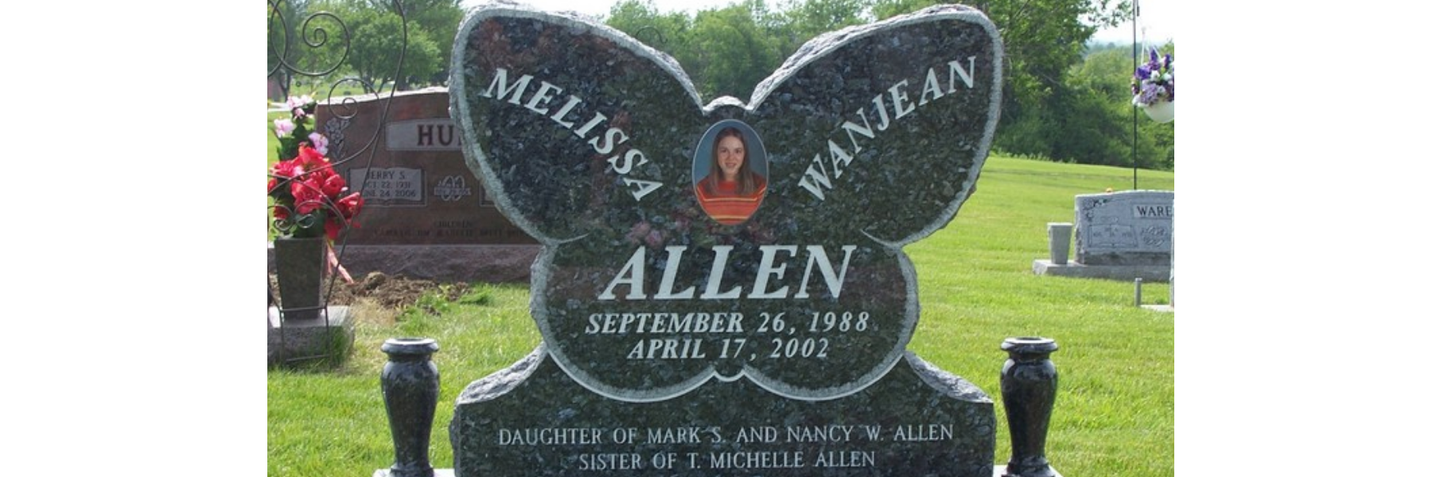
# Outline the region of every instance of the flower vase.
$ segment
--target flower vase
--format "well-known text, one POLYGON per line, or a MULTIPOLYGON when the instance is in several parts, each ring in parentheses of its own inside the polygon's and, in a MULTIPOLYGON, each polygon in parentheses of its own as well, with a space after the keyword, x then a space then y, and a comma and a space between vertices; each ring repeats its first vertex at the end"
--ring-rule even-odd
POLYGON ((323 236, 311 238, 276 238, 274 242, 276 272, 280 299, 280 308, 282 321, 316 319, 325 305, 323 294, 323 279, 326 256, 326 240, 323 236))
POLYGON ((1145 114, 1153 120, 1160 123, 1167 123, 1174 120, 1174 101, 1159 101, 1151 105, 1141 107, 1145 114))
POLYGON ((1048 356, 1059 348, 1053 339, 1036 337, 1021 337, 1005 339, 1000 348, 1010 355, 1001 372, 1001 392, 1009 426, 1012 446, 1012 455, 1004 473, 1003 477, 1058 477, 1045 456, 1045 446, 1049 423, 1058 385, 1058 372, 1048 356))
POLYGON ((391 429, 396 461, 387 474, 392 477, 434 477, 434 472, 428 459, 430 436, 439 397, 439 371, 430 356, 440 348, 435 340, 427 338, 390 338, 380 348, 390 358, 381 371, 382 393, 391 429))

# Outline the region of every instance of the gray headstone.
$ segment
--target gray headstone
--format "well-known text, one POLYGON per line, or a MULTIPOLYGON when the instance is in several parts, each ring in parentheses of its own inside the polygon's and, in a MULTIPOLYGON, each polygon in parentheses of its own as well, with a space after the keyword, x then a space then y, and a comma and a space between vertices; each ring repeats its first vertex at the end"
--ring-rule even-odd
POLYGON ((1083 195, 1077 195, 1075 199, 1076 247, 1076 262, 1087 265, 1147 266, 1151 265, 1168 267, 1171 263, 1174 192, 1145 190, 1083 195))
POLYGON ((451 113, 462 134, 466 159, 508 217, 543 245, 532 280, 532 312, 546 343, 534 355, 470 386, 459 400, 451 427, 457 475, 571 475, 578 471, 659 471, 687 475, 741 475, 782 470, 788 475, 991 475, 995 417, 991 400, 971 384, 926 364, 905 350, 919 316, 915 272, 901 248, 948 224, 973 189, 999 118, 1001 47, 994 25, 975 9, 951 5, 829 34, 808 43, 757 88, 749 104, 727 96, 705 104, 674 60, 614 30, 578 17, 501 4, 473 9, 461 27, 452 56, 451 113), (739 175, 752 175, 753 191, 708 183, 710 173, 733 166, 713 157, 738 144, 747 154, 739 175))

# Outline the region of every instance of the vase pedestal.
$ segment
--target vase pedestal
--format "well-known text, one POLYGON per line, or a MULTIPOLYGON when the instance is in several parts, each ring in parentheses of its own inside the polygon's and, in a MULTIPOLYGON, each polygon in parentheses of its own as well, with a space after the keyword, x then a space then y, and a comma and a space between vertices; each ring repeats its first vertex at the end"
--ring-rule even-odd
POLYGON ((389 358, 381 373, 381 387, 395 448, 395 461, 387 474, 396 477, 435 477, 435 472, 429 461, 430 436, 440 392, 439 371, 431 356, 440 349, 434 338, 390 338, 380 348, 389 358))
POLYGON ((282 320, 280 310, 274 307, 268 307, 267 342, 267 364, 273 366, 288 363, 319 360, 340 360, 347 356, 353 346, 354 338, 353 322, 349 306, 327 306, 317 317, 303 320, 291 319, 282 320))
POLYGON ((1049 425, 1058 387, 1058 371, 1048 356, 1059 348, 1054 340, 1041 337, 1015 337, 1006 339, 1000 347, 1010 355, 1001 372, 1001 393, 1010 430, 1012 449, 1011 458, 1002 475, 1006 477, 1059 477, 1044 454, 1049 425))
MULTIPOLYGON (((448 468, 433 468, 434 477, 454 477, 454 469, 448 468)), ((377 469, 372 475, 372 477, 400 477, 387 468, 388 469, 377 469)))

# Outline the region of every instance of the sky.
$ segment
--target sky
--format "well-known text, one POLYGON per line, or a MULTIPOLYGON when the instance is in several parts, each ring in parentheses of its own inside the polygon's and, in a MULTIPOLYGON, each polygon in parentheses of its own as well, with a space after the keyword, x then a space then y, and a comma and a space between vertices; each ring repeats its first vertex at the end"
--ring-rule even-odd
MULTIPOLYGON (((1173 23, 1176 13, 1171 7, 1175 4, 1177 0, 1139 0, 1141 17, 1136 19, 1135 28, 1128 22, 1117 27, 1098 32, 1093 39, 1098 42, 1117 43, 1129 43, 1132 39, 1132 31, 1139 36, 1142 43, 1163 43, 1175 37, 1173 23)), ((607 14, 614 1, 577 2, 573 0, 519 0, 525 3, 551 11, 568 10, 597 16, 607 14)), ((692 12, 703 9, 722 7, 736 2, 739 0, 653 0, 660 11, 673 11, 682 10, 692 12)), ((485 3, 481 0, 464 0, 461 5, 468 6, 485 3)), ((780 3, 771 0, 767 3, 780 3)))

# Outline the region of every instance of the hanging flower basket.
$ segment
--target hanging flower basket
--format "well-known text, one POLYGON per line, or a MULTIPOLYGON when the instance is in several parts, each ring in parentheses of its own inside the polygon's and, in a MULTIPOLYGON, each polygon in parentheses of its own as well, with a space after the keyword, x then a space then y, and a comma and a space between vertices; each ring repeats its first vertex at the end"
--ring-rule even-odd
POLYGON ((1174 121, 1174 75, 1173 58, 1171 54, 1165 54, 1162 58, 1153 47, 1149 55, 1149 61, 1136 69, 1132 81, 1133 105, 1142 109, 1152 120, 1163 123, 1174 121))
POLYGON ((1141 107, 1142 111, 1151 119, 1160 123, 1167 123, 1174 120, 1174 101, 1163 101, 1141 107))

